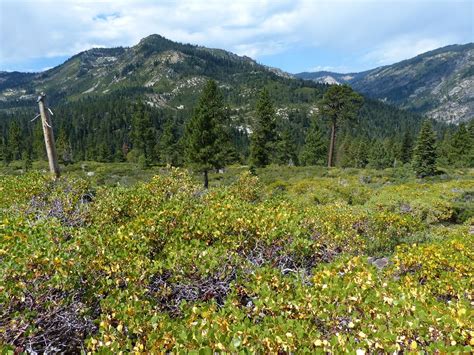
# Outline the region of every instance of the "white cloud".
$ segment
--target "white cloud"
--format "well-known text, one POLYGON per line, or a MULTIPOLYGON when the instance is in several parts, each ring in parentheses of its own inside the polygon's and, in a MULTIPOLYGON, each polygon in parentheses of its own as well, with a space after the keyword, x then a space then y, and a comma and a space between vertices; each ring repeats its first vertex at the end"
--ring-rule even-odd
POLYGON ((89 0, 0 0, 0 69, 18 61, 35 58, 71 55, 94 46, 131 46, 149 34, 157 33, 173 40, 221 48, 258 58, 267 55, 274 55, 299 46, 306 46, 330 51, 334 49, 347 55, 355 54, 362 55, 363 60, 383 63, 403 59, 426 48, 430 49, 439 44, 472 40, 472 15, 466 14, 466 8, 472 7, 472 0, 410 0, 387 1, 383 0, 184 0, 177 1, 117 0, 93 1, 89 0))
POLYGON ((450 36, 444 36, 436 38, 411 38, 406 36, 404 37, 396 38, 387 42, 383 43, 365 55, 364 59, 369 62, 374 63, 379 66, 394 63, 440 47, 455 43, 455 40, 450 36))

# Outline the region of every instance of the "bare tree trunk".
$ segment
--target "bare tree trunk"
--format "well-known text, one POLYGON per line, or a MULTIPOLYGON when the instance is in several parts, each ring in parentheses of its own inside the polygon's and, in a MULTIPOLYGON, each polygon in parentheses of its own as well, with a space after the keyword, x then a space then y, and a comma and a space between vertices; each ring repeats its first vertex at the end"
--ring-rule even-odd
POLYGON ((209 182, 208 179, 208 172, 206 169, 204 172, 204 188, 207 189, 208 189, 209 182))
POLYGON ((335 143, 336 135, 336 124, 334 120, 332 123, 331 131, 331 135, 329 151, 328 158, 328 167, 332 167, 333 165, 333 160, 335 143))
POLYGON ((41 117, 45 143, 49 164, 50 170, 54 177, 56 179, 60 177, 60 173, 54 137, 52 126, 48 111, 45 104, 45 95, 42 93, 38 99, 39 109, 41 117))

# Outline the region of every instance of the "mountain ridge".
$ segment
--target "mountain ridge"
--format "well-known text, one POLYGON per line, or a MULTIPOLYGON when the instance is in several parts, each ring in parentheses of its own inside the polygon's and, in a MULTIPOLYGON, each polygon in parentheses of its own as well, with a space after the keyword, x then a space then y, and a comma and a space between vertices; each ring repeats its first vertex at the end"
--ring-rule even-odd
POLYGON ((276 68, 267 67, 246 56, 241 56, 224 50, 174 42, 159 35, 151 35, 141 40, 136 46, 109 48, 94 48, 84 51, 72 56, 63 63, 55 67, 42 72, 35 73, 5 72, 0 73, 0 104, 9 102, 10 106, 14 105, 31 104, 38 91, 45 91, 54 102, 66 97, 71 98, 77 98, 85 94, 107 93, 125 87, 153 88, 154 94, 163 93, 159 86, 167 86, 166 81, 177 81, 193 75, 194 81, 188 84, 194 86, 203 82, 202 77, 208 76, 215 71, 220 71, 217 76, 229 77, 239 71, 246 73, 256 72, 265 76, 277 76, 288 79, 290 76, 276 68))
MULTIPOLYGON (((164 136, 171 134, 174 144, 178 144, 187 123, 192 116, 202 90, 209 78, 216 81, 225 103, 227 113, 222 122, 229 129, 240 160, 245 162, 249 153, 249 139, 255 123, 255 108, 260 92, 264 88, 268 91, 274 106, 276 122, 282 135, 286 134, 288 146, 294 145, 293 153, 299 154, 304 144, 308 129, 317 116, 318 104, 329 86, 293 77, 283 71, 265 66, 250 58, 222 50, 174 42, 157 35, 147 37, 133 47, 101 48, 90 49, 74 55, 59 66, 40 73, 27 74, 13 73, 0 75, 0 120, 0 141, 8 143, 15 130, 21 132, 24 153, 35 151, 35 157, 42 156, 41 130, 29 121, 36 115, 38 92, 46 92, 48 104, 54 111, 54 125, 60 146, 69 146, 74 153, 74 160, 124 161, 130 148, 132 122, 138 102, 144 103, 151 120, 151 129, 155 142, 160 142, 164 136)), ((422 121, 423 117, 367 97, 354 122, 340 127, 341 146, 352 137, 371 140, 397 139, 409 130, 416 132, 422 121)), ((327 122, 318 118, 322 132, 327 132, 327 122)), ((161 145, 152 148, 160 156, 161 145)))
POLYGON ((181 104, 172 101, 181 93, 202 86, 206 78, 223 79, 224 86, 240 86, 234 88, 234 97, 239 90, 249 93, 245 84, 243 89, 241 83, 253 76, 266 77, 265 81, 274 76, 289 81, 302 79, 324 84, 347 83, 366 96, 448 123, 457 123, 468 120, 474 116, 474 51, 474 43, 442 47, 396 63, 357 73, 338 73, 327 71, 301 73, 293 75, 282 70, 264 65, 247 56, 241 56, 225 50, 175 42, 157 34, 152 34, 142 39, 132 47, 94 48, 75 54, 58 66, 39 73, 0 72, 0 109, 31 105, 39 91, 46 91, 53 103, 65 99, 76 100, 85 95, 99 95, 126 88, 148 91, 148 101, 151 105, 176 107, 181 104), (246 78, 235 79, 239 75, 246 78))
POLYGON ((439 121, 457 123, 470 120, 474 117, 474 42, 460 45, 450 45, 420 54, 414 57, 392 64, 357 73, 338 73, 326 71, 314 72, 306 72, 295 74, 296 77, 317 82, 327 82, 331 80, 335 83, 348 83, 356 90, 372 98, 381 100, 395 105, 401 108, 424 114, 439 121))

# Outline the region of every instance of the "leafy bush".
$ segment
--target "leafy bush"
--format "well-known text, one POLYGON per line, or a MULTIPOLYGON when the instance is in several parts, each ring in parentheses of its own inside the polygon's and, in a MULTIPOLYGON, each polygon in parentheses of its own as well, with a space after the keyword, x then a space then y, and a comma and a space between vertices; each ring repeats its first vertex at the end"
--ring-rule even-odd
POLYGON ((463 181, 453 181, 438 183, 411 183, 400 185, 389 185, 384 187, 366 203, 371 208, 409 214, 429 224, 434 223, 451 221, 455 216, 455 208, 454 203, 457 198, 467 191, 472 191, 474 188, 474 184, 472 180, 467 180, 463 181))
POLYGON ((464 203, 472 188, 472 180, 419 182, 387 185, 380 182, 391 180, 387 175, 374 176, 370 182, 360 182, 359 175, 367 176, 367 172, 328 172, 333 176, 295 178, 264 186, 265 170, 260 171, 261 179, 244 172, 230 185, 205 191, 183 170, 173 169, 131 187, 96 187, 89 200, 83 197, 93 190, 86 180, 64 178, 55 184, 36 173, 0 180, 2 208, 0 219, 0 348, 19 352, 158 352, 162 351, 249 352, 398 352, 403 351, 450 352, 472 352, 474 345, 472 302, 472 285, 474 246, 469 218, 463 225, 441 224, 437 222, 455 222, 456 203, 464 203), (387 257, 388 266, 381 268, 370 257, 387 257), (282 184, 288 188, 274 195, 274 187, 282 184), (311 201, 314 196, 321 196, 318 205, 311 201))

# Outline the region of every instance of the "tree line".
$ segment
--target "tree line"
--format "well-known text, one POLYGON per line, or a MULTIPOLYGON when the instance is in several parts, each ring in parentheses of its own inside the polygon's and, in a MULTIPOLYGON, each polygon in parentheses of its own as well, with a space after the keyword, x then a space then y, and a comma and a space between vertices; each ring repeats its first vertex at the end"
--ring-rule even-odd
MULTIPOLYGON (((285 118, 278 115, 270 91, 265 88, 261 90, 255 103, 254 113, 249 122, 236 121, 236 113, 230 109, 216 81, 209 80, 205 86, 195 107, 182 110, 156 110, 146 104, 136 94, 133 106, 121 95, 93 100, 78 101, 72 108, 67 105, 57 107, 56 116, 63 117, 55 127, 56 143, 61 163, 66 164, 82 160, 93 160, 107 162, 129 161, 138 163, 144 167, 157 164, 178 166, 187 165, 203 173, 205 181, 209 171, 234 163, 248 164, 257 168, 272 164, 297 165, 321 165, 381 169, 410 163, 419 164, 419 157, 431 156, 439 166, 470 167, 474 166, 474 121, 456 126, 435 124, 436 134, 432 126, 429 134, 426 122, 417 137, 418 123, 415 115, 396 121, 398 110, 388 111, 386 106, 364 100, 347 85, 330 86, 316 103, 316 109, 312 114, 299 108, 291 110, 285 118), (429 141, 430 147, 424 156, 418 148, 420 140, 429 141)), ((25 110, 0 117, 0 157, 5 165, 17 160, 23 161, 26 169, 32 161, 46 159, 40 122, 30 123, 32 112, 25 110)), ((419 175, 430 175, 436 172, 432 169, 428 171, 420 171, 419 175)))

